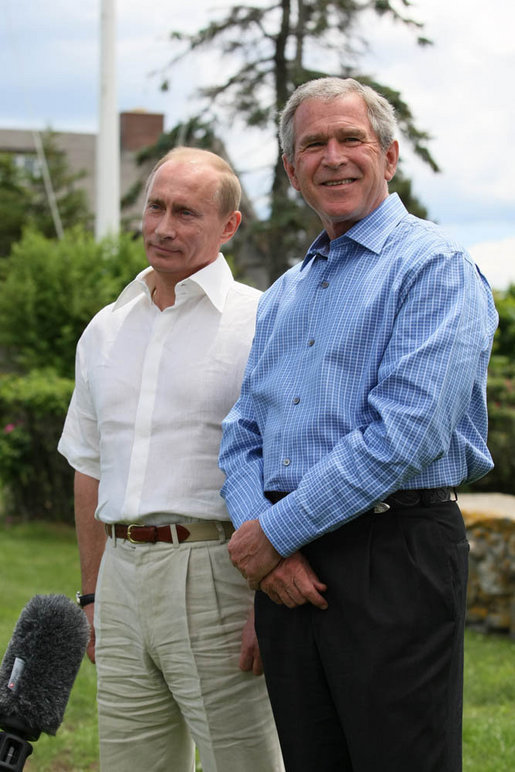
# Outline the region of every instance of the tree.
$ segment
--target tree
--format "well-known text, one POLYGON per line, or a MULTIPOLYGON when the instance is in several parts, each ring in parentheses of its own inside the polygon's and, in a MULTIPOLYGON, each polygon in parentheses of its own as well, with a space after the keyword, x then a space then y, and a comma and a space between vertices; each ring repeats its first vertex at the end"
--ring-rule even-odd
MULTIPOLYGON (((12 245, 21 239, 24 228, 30 227, 50 238, 56 236, 56 231, 39 160, 34 155, 32 164, 18 165, 14 156, 9 153, 1 153, 0 158, 0 257, 9 255, 12 245)), ((92 223, 92 216, 88 206, 85 191, 74 184, 86 173, 70 173, 64 152, 58 148, 56 135, 48 130, 42 137, 42 145, 51 182, 62 226, 64 230, 79 224, 89 228, 92 223)))
POLYGON ((20 239, 23 227, 27 220, 27 213, 30 208, 31 202, 30 193, 23 181, 14 159, 11 154, 1 153, 0 158, 0 257, 4 257, 9 254, 12 244, 20 239))
MULTIPOLYGON (((228 113, 230 119, 240 116, 248 126, 269 129, 276 126, 276 117, 295 88, 306 80, 327 75, 352 76, 374 87, 390 100, 396 109, 400 128, 411 144, 416 154, 434 170, 438 168, 427 147, 428 134, 416 128, 411 111, 397 90, 377 82, 357 69, 354 64, 365 45, 358 37, 357 24, 370 11, 394 19, 415 31, 418 45, 427 45, 431 42, 421 34, 423 25, 403 15, 402 10, 410 5, 409 0, 280 0, 267 2, 262 5, 234 5, 221 17, 195 33, 171 32, 172 40, 181 47, 169 66, 191 53, 209 46, 219 45, 221 53, 230 57, 235 67, 224 81, 199 91, 215 111, 217 106, 228 113), (332 67, 323 71, 315 66, 318 52, 323 52, 324 64, 332 59, 332 67)), ((268 247, 270 280, 273 280, 287 268, 290 260, 304 253, 307 239, 313 236, 319 227, 316 219, 290 188, 283 167, 276 129, 277 152, 270 195, 270 218, 264 229, 268 247)), ((410 210, 425 215, 424 207, 412 196, 410 182, 399 172, 390 190, 399 189, 399 193, 410 210)), ((161 88, 168 89, 169 81, 165 78, 161 88)))
MULTIPOLYGON (((89 209, 85 191, 75 185, 88 173, 85 171, 72 173, 69 168, 65 152, 59 149, 56 134, 48 129, 42 136, 42 145, 61 222, 64 230, 80 225, 90 229, 93 218, 89 209)), ((29 224, 49 238, 55 237, 56 233, 41 169, 38 163, 32 172, 27 175, 27 182, 32 194, 32 205, 29 217, 29 224)))
POLYGON ((493 354, 496 356, 501 356, 512 362, 515 350, 515 284, 511 284, 505 291, 498 291, 494 292, 495 302, 499 317, 499 325, 494 339, 493 354))

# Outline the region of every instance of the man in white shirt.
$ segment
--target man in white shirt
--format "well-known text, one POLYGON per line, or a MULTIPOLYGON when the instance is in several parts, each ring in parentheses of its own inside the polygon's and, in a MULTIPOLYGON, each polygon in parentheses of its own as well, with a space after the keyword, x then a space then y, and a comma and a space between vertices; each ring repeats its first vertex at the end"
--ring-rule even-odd
POLYGON ((224 479, 217 462, 222 420, 237 398, 252 338, 259 291, 235 282, 220 249, 235 233, 241 220, 239 181, 228 164, 212 152, 178 147, 157 163, 148 180, 142 235, 149 264, 112 304, 100 311, 86 328, 77 347, 76 385, 58 449, 75 469, 75 508, 82 577, 80 601, 94 628, 87 656, 97 664, 101 769, 110 772, 170 771, 193 772, 196 744, 204 772, 272 772, 283 767, 254 631, 251 593, 228 557, 227 544, 233 529, 219 491, 224 479))

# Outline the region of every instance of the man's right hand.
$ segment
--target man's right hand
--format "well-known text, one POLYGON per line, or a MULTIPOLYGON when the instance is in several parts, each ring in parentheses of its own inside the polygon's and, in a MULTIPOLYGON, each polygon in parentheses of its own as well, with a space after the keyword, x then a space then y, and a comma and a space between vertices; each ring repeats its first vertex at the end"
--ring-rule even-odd
POLYGON ((94 612, 94 603, 89 603, 83 610, 87 617, 88 621, 90 625, 90 639, 87 646, 86 653, 90 661, 95 665, 95 646, 96 640, 94 624, 93 620, 94 612))
POLYGON ((322 609, 326 609, 329 605, 321 593, 327 589, 326 585, 320 581, 307 560, 301 552, 297 551, 287 558, 283 558, 277 566, 261 580, 258 588, 265 592, 276 604, 283 604, 291 608, 304 604, 308 602, 322 609))

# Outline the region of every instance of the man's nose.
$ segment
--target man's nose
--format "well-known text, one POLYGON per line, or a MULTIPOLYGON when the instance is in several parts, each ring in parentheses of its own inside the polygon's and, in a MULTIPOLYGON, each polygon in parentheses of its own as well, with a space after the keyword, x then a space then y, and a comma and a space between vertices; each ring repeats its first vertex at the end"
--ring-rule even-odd
POLYGON ((176 238, 176 233, 175 222, 172 213, 164 210, 155 228, 155 232, 158 237, 163 238, 176 238))
POLYGON ((324 159, 323 158, 325 164, 332 167, 336 167, 346 162, 347 158, 344 145, 334 138, 328 140, 325 146, 324 159))

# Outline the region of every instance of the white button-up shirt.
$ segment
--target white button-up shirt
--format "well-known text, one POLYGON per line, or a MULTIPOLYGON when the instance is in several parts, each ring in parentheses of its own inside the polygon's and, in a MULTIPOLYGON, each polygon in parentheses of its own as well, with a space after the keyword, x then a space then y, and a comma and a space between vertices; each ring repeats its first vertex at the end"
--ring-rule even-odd
POLYGON ((76 384, 58 448, 75 470, 100 480, 96 518, 107 523, 123 521, 160 524, 184 517, 229 520, 220 489, 225 479, 217 464, 222 422, 237 398, 254 331, 259 291, 234 281, 228 264, 220 253, 217 260, 175 286, 175 305, 160 311, 150 299, 155 280, 152 267, 145 269, 124 289, 117 301, 101 310, 88 325, 77 346, 76 384))

